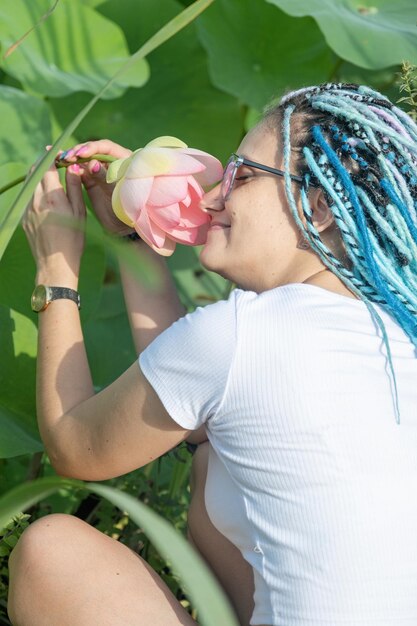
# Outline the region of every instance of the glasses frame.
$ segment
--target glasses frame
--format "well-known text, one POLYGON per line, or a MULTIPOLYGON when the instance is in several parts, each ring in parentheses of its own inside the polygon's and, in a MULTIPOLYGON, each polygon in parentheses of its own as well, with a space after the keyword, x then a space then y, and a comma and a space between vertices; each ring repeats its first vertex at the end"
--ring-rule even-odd
MULTIPOLYGON (((225 167, 221 190, 223 199, 225 202, 229 198, 233 189, 237 171, 240 166, 244 165, 283 177, 287 174, 282 170, 270 167, 250 160, 236 154, 233 152, 225 167), (232 162, 234 164, 234 168, 229 186, 226 192, 224 192, 225 180, 226 171, 232 162)), ((290 178, 296 182, 300 183, 304 183, 305 179, 300 176, 289 174, 290 178)), ((318 186, 314 184, 310 182, 310 186, 318 186)))

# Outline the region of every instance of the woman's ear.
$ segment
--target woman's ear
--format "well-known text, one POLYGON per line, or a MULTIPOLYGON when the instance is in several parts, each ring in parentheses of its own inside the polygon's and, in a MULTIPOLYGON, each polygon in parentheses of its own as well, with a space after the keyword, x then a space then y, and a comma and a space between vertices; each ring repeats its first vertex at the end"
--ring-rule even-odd
POLYGON ((334 223, 334 217, 329 207, 323 192, 321 189, 311 189, 309 198, 312 211, 312 221, 318 232, 323 232, 334 223))

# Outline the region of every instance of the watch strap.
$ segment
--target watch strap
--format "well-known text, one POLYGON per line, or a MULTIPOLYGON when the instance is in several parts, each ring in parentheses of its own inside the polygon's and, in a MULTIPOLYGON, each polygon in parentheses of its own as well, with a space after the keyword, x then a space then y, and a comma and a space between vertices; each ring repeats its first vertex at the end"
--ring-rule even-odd
POLYGON ((79 310, 80 308, 80 296, 77 291, 70 288, 53 286, 49 286, 49 292, 50 296, 48 300, 51 301, 58 299, 69 299, 73 301, 77 304, 79 310))

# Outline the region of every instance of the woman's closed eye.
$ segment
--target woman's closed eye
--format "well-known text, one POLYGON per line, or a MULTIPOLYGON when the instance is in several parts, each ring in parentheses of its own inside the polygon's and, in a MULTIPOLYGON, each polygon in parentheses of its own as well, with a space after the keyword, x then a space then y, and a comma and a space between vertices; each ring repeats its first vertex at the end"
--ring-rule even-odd
POLYGON ((254 177, 254 172, 248 169, 243 169, 242 171, 240 167, 235 178, 236 181, 241 181, 254 177))

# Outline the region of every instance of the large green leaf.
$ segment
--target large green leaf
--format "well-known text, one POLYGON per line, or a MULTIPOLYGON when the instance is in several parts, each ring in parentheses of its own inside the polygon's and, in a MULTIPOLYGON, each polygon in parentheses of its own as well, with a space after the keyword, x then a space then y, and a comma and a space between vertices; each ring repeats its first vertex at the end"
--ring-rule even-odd
MULTIPOLYGON (((108 137, 117 142, 134 149, 144 145, 156 136, 164 134, 178 136, 189 145, 207 150, 223 159, 239 144, 243 128, 241 107, 235 99, 213 87, 208 76, 206 55, 197 38, 194 25, 191 25, 148 57, 153 77, 141 90, 130 90, 116 102, 99 102, 78 128, 77 136, 81 142, 94 137, 108 137)), ((139 41, 145 41, 153 30, 177 13, 182 6, 174 0, 141 0, 142 19, 136 21, 132 20, 138 0, 111 0, 99 6, 99 10, 122 27, 131 48, 139 41)), ((50 103, 60 124, 65 125, 71 118, 74 107, 81 108, 87 101, 87 94, 75 94, 75 96, 54 100, 50 103)))
POLYGON ((61 489, 80 489, 84 488, 84 484, 79 481, 54 476, 24 483, 5 493, 0 499, 0 530, 4 529, 13 517, 21 512, 26 510, 47 496, 61 489))
POLYGON ((104 285, 101 292, 101 298, 95 315, 84 327, 85 343, 89 358, 89 363, 94 375, 94 382, 97 389, 104 388, 121 375, 133 362, 137 356, 133 344, 130 327, 120 283, 111 282, 104 285), (106 357, 102 358, 105 352, 106 357))
MULTIPOLYGON (((3 63, 5 71, 19 80, 29 90, 51 96, 60 96, 81 90, 96 94, 128 58, 128 51, 122 31, 114 24, 78 0, 60 0, 58 6, 45 22, 39 25, 3 63)), ((34 24, 50 7, 50 0, 2 0, 0 7, 0 40, 5 50, 34 24)), ((107 89, 103 97, 112 98, 119 96, 126 86, 142 86, 149 77, 148 65, 144 59, 138 59, 136 63, 107 89)))
POLYGON ((21 423, 20 416, 14 413, 11 409, 2 407, 0 403, 0 458, 7 458, 29 453, 34 453, 43 450, 43 446, 40 439, 28 432, 21 423))
POLYGON ((36 323, 36 314, 32 312, 30 305, 30 297, 35 285, 35 280, 36 266, 25 235, 23 230, 20 225, 15 232, 8 248, 0 264, 0 283, 2 287, 0 291, 0 303, 17 311, 23 315, 29 317, 36 323))
POLYGON ((377 69, 399 64, 406 59, 414 63, 417 61, 417 8, 415 0, 296 0, 266 0, 293 16, 312 16, 317 22, 329 46, 342 58, 364 68, 377 69))
POLYGON ((262 109, 271 98, 278 95, 285 89, 326 80, 330 74, 334 61, 332 53, 325 43, 320 31, 311 18, 294 19, 270 5, 263 0, 218 0, 215 4, 198 19, 198 28, 201 40, 209 55, 209 66, 214 84, 228 93, 235 95, 245 103, 257 109, 262 109))
MULTIPOLYGON (((28 94, 19 89, 0 85, 0 118, 3 122, 0 126, 0 166, 14 161, 24 163, 28 166, 32 164, 47 144, 51 143, 51 127, 48 108, 44 101, 34 96, 28 94)), ((0 169, 0 186, 9 181, 5 180, 6 172, 0 169)))
POLYGON ((46 152, 23 186, 16 199, 0 223, 0 260, 6 248, 18 224, 26 206, 36 186, 55 158, 58 150, 71 135, 82 120, 93 107, 99 99, 120 75, 130 68, 140 59, 145 57, 179 31, 199 15, 214 0, 198 0, 189 7, 183 11, 163 27, 144 44, 139 49, 135 54, 131 56, 101 90, 83 109, 73 120, 55 142, 50 151, 46 152))
POLYGON ((129 495, 111 487, 95 483, 83 483, 73 480, 57 478, 40 479, 17 487, 0 498, 0 528, 4 527, 14 515, 34 504, 58 489, 85 488, 107 499, 130 516, 133 521, 143 529, 163 557, 169 562, 172 569, 180 578, 194 605, 198 609, 199 623, 203 626, 239 626, 223 591, 201 558, 185 539, 166 521, 145 505, 129 495))
POLYGON ((0 427, 0 456, 12 456, 38 450, 41 446, 36 425, 35 381, 36 375, 35 357, 37 346, 37 331, 34 322, 17 312, 0 305, 0 404, 1 408, 0 427))

